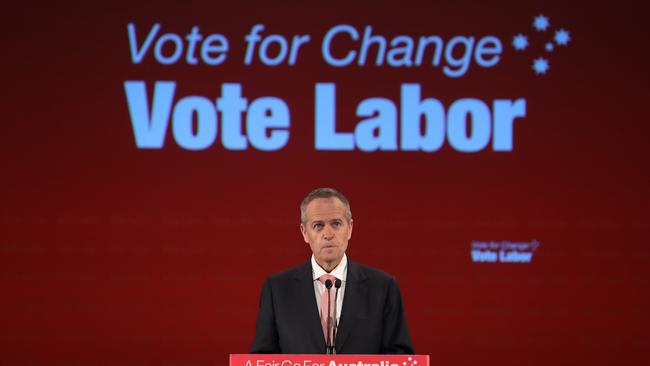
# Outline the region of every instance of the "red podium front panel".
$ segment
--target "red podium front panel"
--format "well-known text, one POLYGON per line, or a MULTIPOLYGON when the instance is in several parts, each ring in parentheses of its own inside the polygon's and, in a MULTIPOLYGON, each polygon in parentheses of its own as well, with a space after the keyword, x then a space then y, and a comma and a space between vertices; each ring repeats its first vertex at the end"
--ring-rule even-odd
POLYGON ((354 355, 340 354, 336 355, 302 354, 231 354, 229 365, 232 366, 429 366, 429 355, 354 355))

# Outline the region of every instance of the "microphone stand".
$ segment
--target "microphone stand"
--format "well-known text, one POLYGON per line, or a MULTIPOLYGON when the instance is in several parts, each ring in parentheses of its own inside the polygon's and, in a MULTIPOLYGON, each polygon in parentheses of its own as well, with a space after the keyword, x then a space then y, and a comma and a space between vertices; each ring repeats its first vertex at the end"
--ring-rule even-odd
POLYGON ((327 309, 327 325, 326 348, 326 354, 331 354, 331 342, 332 342, 330 337, 331 321, 330 311, 331 307, 331 302, 330 291, 328 291, 332 288, 333 282, 329 279, 325 280, 325 285, 327 293, 328 300, 327 309))
POLYGON ((336 337, 338 325, 337 318, 337 303, 338 293, 340 288, 342 284, 342 282, 340 279, 336 279, 334 284, 336 291, 335 290, 334 311, 334 320, 333 318, 334 324, 332 341, 331 350, 331 354, 337 354, 336 349, 336 337))

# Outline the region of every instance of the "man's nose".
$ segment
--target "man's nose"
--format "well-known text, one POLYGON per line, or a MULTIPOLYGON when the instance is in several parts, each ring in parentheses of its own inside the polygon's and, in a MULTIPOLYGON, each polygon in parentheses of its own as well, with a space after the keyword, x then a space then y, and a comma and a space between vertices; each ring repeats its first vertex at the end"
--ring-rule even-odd
POLYGON ((327 240, 330 240, 334 238, 334 233, 333 231, 330 227, 326 227, 323 232, 323 238, 327 240))

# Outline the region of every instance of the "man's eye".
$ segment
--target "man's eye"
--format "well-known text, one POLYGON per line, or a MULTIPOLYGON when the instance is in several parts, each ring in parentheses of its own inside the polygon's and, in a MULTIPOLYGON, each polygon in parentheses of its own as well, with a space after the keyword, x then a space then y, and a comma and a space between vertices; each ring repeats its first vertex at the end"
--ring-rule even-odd
POLYGON ((323 226, 323 224, 317 223, 313 225, 313 228, 318 230, 322 228, 323 226))
POLYGON ((335 227, 339 227, 341 226, 341 222, 334 222, 333 225, 335 227))

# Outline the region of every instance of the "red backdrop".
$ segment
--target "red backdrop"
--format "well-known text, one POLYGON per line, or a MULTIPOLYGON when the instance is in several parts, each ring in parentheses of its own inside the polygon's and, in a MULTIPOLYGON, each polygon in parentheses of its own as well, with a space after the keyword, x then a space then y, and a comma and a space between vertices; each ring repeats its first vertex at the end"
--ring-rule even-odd
POLYGON ((209 1, 171 2, 131 1, 71 5, 51 4, 6 5, 2 16, 3 68, 0 204, 0 365, 225 365, 228 353, 245 353, 252 342, 260 287, 266 275, 307 260, 310 253, 298 232, 300 199, 314 187, 335 186, 351 200, 356 228, 347 254, 354 260, 384 269, 398 278, 416 351, 443 365, 496 364, 642 364, 650 344, 648 333, 649 215, 647 154, 648 46, 647 16, 638 4, 626 1, 605 6, 587 2, 546 1, 527 4, 506 1, 414 4, 409 1, 221 4, 209 1), (353 131, 357 104, 367 97, 383 97, 398 102, 401 83, 420 83, 423 97, 438 98, 446 107, 459 98, 527 100, 526 117, 515 122, 513 151, 461 153, 446 144, 434 153, 393 151, 319 151, 314 148, 314 85, 318 82, 336 82, 338 129, 353 131), (178 97, 196 95, 217 99, 223 82, 240 83, 247 99, 273 95, 284 100, 292 113, 288 145, 275 152, 224 150, 219 141, 204 151, 187 151, 176 144, 169 130, 163 149, 137 149, 123 85, 126 80, 156 81, 176 80, 178 97), (321 35, 336 24, 369 25, 383 35, 496 36, 504 43, 500 63, 489 69, 472 64, 464 77, 448 78, 439 67, 329 67, 320 56, 321 35), (231 49, 224 65, 160 65, 149 53, 140 65, 131 61, 127 26, 132 21, 142 33, 158 21, 163 31, 184 35, 196 24, 203 34, 220 33, 228 37, 231 49), (245 35, 256 22, 266 24, 265 34, 312 34, 296 66, 243 65, 245 35), (474 263, 470 254, 472 241, 540 242, 531 263, 474 263), (559 27, 570 31, 571 42, 548 53, 542 46, 559 27), (545 75, 536 75, 530 66, 537 56, 549 57, 551 67, 545 75), (550 29, 543 34, 532 29, 533 18, 541 13, 550 18, 550 29), (509 43, 518 32, 529 36, 530 47, 518 53, 509 43))

